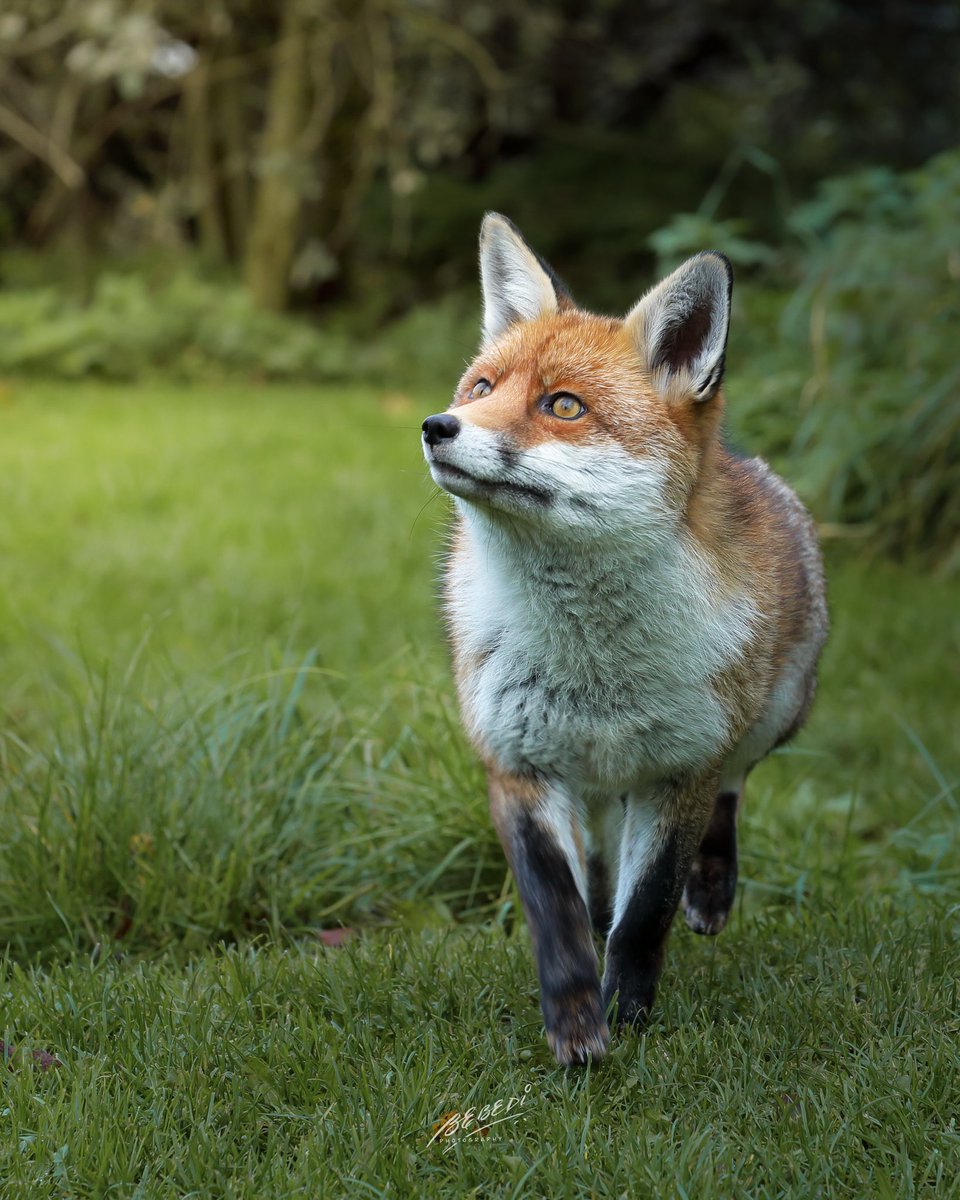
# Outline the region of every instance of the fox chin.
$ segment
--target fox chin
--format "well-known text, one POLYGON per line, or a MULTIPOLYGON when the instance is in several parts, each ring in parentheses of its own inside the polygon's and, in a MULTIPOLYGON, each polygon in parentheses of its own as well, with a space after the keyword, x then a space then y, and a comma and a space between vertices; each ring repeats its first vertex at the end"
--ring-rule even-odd
POLYGON ((578 308, 564 285, 505 217, 490 213, 480 229, 483 339, 446 412, 427 417, 421 429, 424 454, 434 481, 454 498, 455 522, 444 577, 444 604, 461 716, 468 736, 486 768, 492 820, 515 877, 535 948, 547 1040, 561 1065, 601 1058, 609 1043, 608 1018, 620 1025, 641 1025, 651 1009, 671 924, 678 906, 695 932, 716 935, 729 919, 737 881, 737 816, 748 771, 801 727, 814 695, 818 658, 828 631, 823 570, 813 523, 794 493, 760 460, 736 456, 722 437, 724 367, 733 280, 730 262, 716 251, 695 255, 644 295, 622 319, 597 316, 578 308), (602 976, 593 934, 606 939, 602 976))

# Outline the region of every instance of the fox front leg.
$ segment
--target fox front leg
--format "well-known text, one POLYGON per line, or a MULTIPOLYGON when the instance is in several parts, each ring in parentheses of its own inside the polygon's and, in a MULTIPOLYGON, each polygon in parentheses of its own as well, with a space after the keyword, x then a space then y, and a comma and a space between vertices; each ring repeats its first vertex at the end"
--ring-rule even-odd
POLYGON ((711 809, 715 780, 665 784, 644 794, 627 796, 621 840, 612 924, 606 947, 603 993, 605 1011, 616 1000, 618 1025, 641 1025, 647 1018, 655 996, 668 934, 711 809))
POLYGON ((563 790, 540 781, 490 772, 488 777, 492 818, 518 886, 534 945, 541 992, 541 1006, 549 1044, 561 1066, 576 1065, 603 1057, 610 1036, 603 1012, 598 967, 586 897, 586 875, 579 817, 563 790))

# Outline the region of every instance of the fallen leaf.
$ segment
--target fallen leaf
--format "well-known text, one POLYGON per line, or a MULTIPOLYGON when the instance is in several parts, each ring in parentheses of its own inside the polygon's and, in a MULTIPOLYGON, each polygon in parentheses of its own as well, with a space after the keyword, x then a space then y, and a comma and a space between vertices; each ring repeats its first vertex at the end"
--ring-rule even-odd
MULTIPOLYGON (((53 1053, 43 1050, 35 1049, 29 1052, 29 1059, 37 1065, 41 1071, 46 1071, 53 1067, 58 1067, 64 1065, 53 1053)), ((0 1040, 0 1058, 6 1060, 10 1071, 14 1069, 14 1059, 23 1059, 23 1053, 19 1051, 17 1047, 7 1044, 0 1040)))
POLYGON ((357 932, 353 928, 341 927, 339 928, 325 929, 319 930, 318 937, 322 944, 333 947, 337 947, 341 946, 357 932))

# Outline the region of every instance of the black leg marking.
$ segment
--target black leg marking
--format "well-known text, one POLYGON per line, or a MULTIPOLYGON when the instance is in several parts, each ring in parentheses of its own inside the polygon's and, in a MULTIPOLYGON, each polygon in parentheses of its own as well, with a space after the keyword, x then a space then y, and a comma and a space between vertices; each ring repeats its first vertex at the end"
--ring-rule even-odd
POLYGON ((623 912, 619 913, 607 944, 603 989, 605 1009, 617 997, 617 1022, 618 1026, 643 1024, 652 1005, 661 968, 667 937, 679 900, 688 859, 683 851, 684 839, 679 829, 671 829, 665 836, 641 877, 634 882, 633 890, 623 912))
POLYGON ((519 811, 502 834, 533 937, 541 989, 541 1005, 549 1043, 561 1065, 574 1065, 603 1057, 610 1037, 601 1005, 596 953, 592 941, 589 915, 564 852, 548 829, 538 823, 529 811, 519 811))
POLYGON ((737 817, 738 795, 734 793, 721 793, 716 800, 710 821, 690 870, 683 897, 684 916, 689 927, 699 934, 716 935, 725 926, 734 901, 738 871, 736 821, 737 817))
POLYGON ((612 921, 612 909, 609 877, 604 859, 599 853, 591 853, 588 859, 589 912, 592 926, 595 933, 604 939, 608 935, 612 921))

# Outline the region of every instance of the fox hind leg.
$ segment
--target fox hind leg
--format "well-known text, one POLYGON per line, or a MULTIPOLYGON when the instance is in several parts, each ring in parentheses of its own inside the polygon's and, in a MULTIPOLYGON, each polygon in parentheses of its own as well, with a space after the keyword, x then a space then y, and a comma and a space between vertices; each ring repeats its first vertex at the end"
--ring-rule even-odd
POLYGON ((593 932, 604 941, 610 932, 613 919, 614 892, 618 871, 618 862, 627 800, 625 796, 612 796, 604 803, 596 806, 591 813, 588 831, 589 852, 587 856, 588 904, 593 932))
POLYGON ((588 859, 588 882, 589 886, 588 905, 591 923, 594 933, 601 938, 606 938, 612 922, 612 902, 610 882, 606 861, 600 853, 592 852, 588 859))
POLYGON ((712 814, 687 878, 682 900, 685 922, 695 933, 716 936, 726 924, 734 901, 738 872, 737 835, 737 814, 742 780, 734 791, 728 788, 720 791, 715 800, 712 814))

